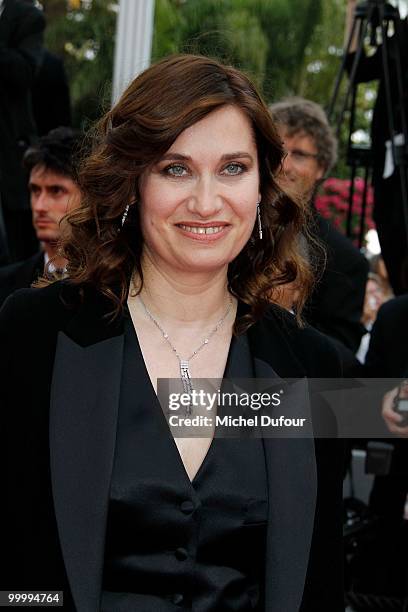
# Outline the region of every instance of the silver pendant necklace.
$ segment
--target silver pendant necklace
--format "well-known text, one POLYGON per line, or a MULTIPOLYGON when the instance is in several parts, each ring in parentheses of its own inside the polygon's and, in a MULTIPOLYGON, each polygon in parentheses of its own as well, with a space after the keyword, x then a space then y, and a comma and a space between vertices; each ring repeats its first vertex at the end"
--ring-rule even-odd
MULTIPOLYGON (((179 361, 180 377, 183 388, 183 392, 191 396, 193 388, 189 366, 189 362, 207 345, 215 333, 220 329, 232 308, 233 302, 232 297, 229 298, 229 304, 226 311, 221 319, 217 322, 215 326, 201 343, 191 354, 187 359, 183 359, 179 354, 177 350, 172 343, 167 333, 145 305, 140 295, 138 297, 143 308, 146 314, 159 330, 166 341, 169 345, 179 361)), ((191 415, 192 411, 191 402, 186 408, 186 415, 191 415)))

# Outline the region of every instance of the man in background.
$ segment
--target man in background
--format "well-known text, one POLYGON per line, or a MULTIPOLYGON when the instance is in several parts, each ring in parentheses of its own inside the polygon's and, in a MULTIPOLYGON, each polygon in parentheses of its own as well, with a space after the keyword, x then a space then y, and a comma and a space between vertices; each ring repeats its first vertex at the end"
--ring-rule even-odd
POLYGON ((80 192, 77 182, 75 166, 75 157, 81 143, 82 138, 80 133, 69 128, 62 127, 54 130, 40 139, 37 144, 27 150, 23 162, 25 167, 29 174, 29 187, 32 215, 32 223, 38 240, 41 244, 43 250, 30 258, 21 262, 0 268, 0 304, 14 291, 20 288, 29 287, 44 271, 46 264, 51 260, 48 271, 63 270, 66 264, 65 260, 58 256, 58 244, 61 232, 60 224, 63 217, 80 203, 80 192))
POLYGON ((31 224, 26 181, 21 165, 22 156, 27 147, 34 142, 36 131, 31 108, 31 87, 42 60, 42 41, 45 21, 41 12, 32 5, 21 0, 0 0, 0 198, 11 261, 19 261, 36 250, 36 243, 31 224))
POLYGON ((334 339, 341 350, 346 347, 345 354, 357 352, 364 330, 361 320, 368 269, 368 262, 348 238, 339 232, 314 209, 314 198, 317 188, 335 163, 337 156, 337 143, 326 116, 322 108, 314 102, 300 98, 289 98, 270 106, 271 113, 278 126, 287 154, 283 162, 283 180, 300 196, 310 203, 314 223, 313 232, 326 248, 327 260, 322 276, 306 306, 305 317, 310 324, 334 339))

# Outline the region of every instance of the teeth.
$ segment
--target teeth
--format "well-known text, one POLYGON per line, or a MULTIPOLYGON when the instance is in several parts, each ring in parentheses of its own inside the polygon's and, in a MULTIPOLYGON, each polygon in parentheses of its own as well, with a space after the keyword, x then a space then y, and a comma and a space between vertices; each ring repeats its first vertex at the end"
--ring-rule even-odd
POLYGON ((181 224, 180 225, 180 226, 183 230, 198 234, 207 234, 205 235, 218 233, 222 230, 224 226, 202 227, 192 226, 188 226, 181 224))

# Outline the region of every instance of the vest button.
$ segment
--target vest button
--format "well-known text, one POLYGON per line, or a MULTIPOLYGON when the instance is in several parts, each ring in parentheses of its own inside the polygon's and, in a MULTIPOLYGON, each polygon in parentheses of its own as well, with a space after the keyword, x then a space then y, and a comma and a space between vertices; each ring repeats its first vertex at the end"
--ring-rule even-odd
POLYGON ((177 549, 176 548, 175 554, 176 558, 181 561, 183 561, 187 559, 188 557, 188 553, 186 549, 181 547, 177 549))
POLYGON ((171 598, 172 603, 176 605, 180 605, 183 603, 184 599, 183 595, 179 593, 175 593, 177 594, 173 594, 171 598))
POLYGON ((181 511, 185 514, 189 514, 193 512, 195 508, 195 507, 193 502, 189 500, 186 500, 182 502, 180 506, 181 511))

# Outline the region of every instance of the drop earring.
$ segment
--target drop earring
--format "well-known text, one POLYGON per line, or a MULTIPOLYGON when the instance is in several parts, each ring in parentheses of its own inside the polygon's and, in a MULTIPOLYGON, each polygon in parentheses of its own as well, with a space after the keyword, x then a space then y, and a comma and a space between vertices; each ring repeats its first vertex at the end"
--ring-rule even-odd
POLYGON ((262 225, 260 210, 260 202, 257 202, 257 213, 258 227, 259 239, 261 240, 263 236, 262 225))
POLYGON ((121 223, 121 227, 123 228, 125 222, 128 215, 130 205, 128 203, 125 208, 124 212, 122 216, 121 223))

